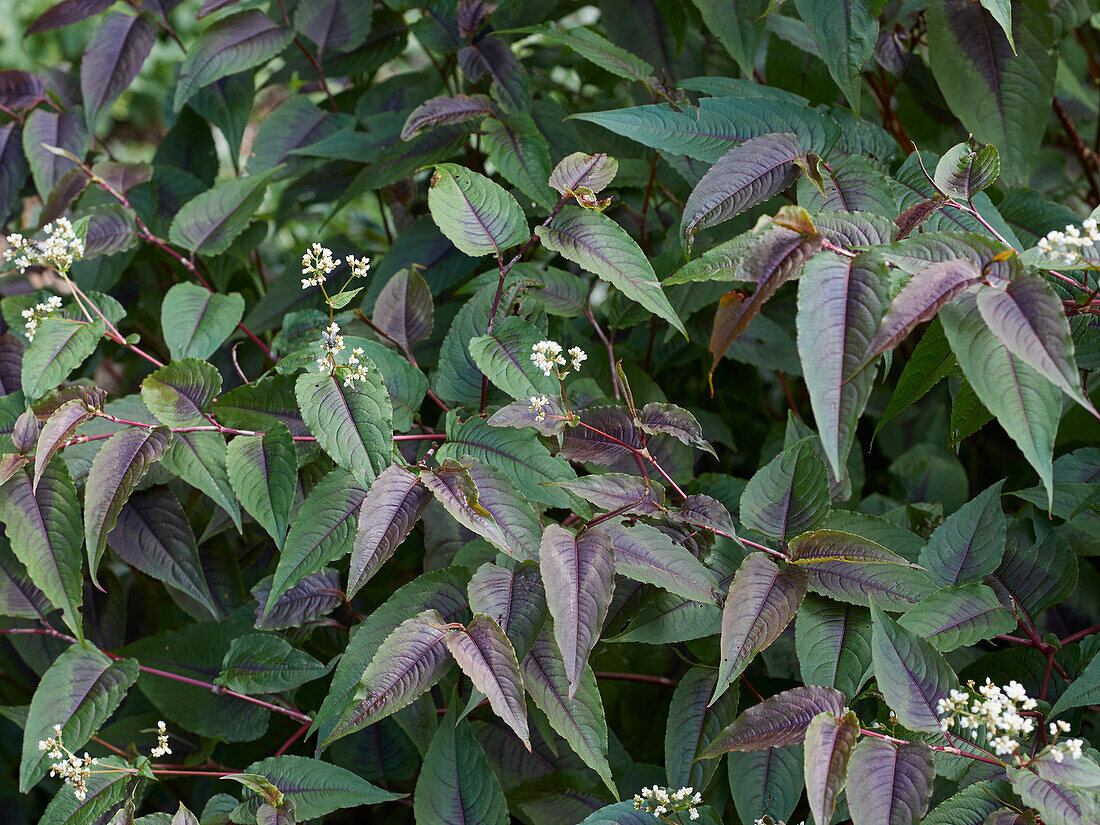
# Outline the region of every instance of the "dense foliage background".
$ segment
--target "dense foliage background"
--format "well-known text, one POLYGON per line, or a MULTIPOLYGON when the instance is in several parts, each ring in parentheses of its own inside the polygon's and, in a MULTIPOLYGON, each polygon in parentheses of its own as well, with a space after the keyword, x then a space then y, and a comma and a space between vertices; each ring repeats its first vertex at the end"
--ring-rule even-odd
POLYGON ((1094 0, 607 0, 589 6, 555 0, 143 0, 0 0, 0 222, 5 228, 0 380, 0 820, 16 823, 485 823, 848 823, 859 825, 1100 824, 1100 657, 1100 423, 1100 229, 1100 5, 1094 0))

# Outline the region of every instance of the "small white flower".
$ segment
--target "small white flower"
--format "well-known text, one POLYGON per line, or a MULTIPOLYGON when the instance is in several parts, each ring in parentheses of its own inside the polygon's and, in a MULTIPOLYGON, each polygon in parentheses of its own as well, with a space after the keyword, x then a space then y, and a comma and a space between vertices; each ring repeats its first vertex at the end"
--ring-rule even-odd
POLYGON ((6 240, 9 246, 5 253, 5 261, 13 262, 22 274, 30 266, 45 266, 62 273, 66 273, 75 261, 84 255, 85 247, 84 242, 78 238, 70 221, 63 217, 46 224, 42 229, 46 236, 43 240, 29 239, 18 233, 7 236, 6 240))
POLYGON ((333 259, 331 250, 315 243, 302 256, 302 273, 304 277, 301 282, 303 289, 313 286, 318 286, 325 283, 327 276, 333 272, 339 265, 339 261, 333 259))
POLYGON ((348 255, 345 259, 352 271, 352 278, 363 278, 367 277, 370 267, 370 257, 365 257, 358 259, 352 255, 348 255))
POLYGON ((548 377, 557 370, 558 365, 563 366, 567 363, 565 359, 561 354, 563 348, 559 343, 549 340, 544 340, 532 345, 531 359, 540 370, 548 377))
POLYGON ((587 359, 587 355, 579 346, 574 346, 567 351, 572 361, 572 367, 574 371, 579 371, 581 368, 581 363, 587 359))
POLYGON ((540 396, 531 396, 529 410, 536 413, 536 420, 541 421, 545 419, 546 415, 546 408, 551 404, 547 396, 542 395, 540 396))

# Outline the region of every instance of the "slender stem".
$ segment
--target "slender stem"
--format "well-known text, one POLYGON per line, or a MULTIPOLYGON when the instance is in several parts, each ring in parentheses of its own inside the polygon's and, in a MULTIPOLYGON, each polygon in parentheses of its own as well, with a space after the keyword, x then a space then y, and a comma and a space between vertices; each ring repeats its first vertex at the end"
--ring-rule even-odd
POLYGON ((297 36, 294 42, 312 65, 318 76, 319 81, 324 92, 328 100, 330 107, 334 113, 338 112, 338 108, 334 98, 329 88, 325 74, 319 61, 305 46, 297 36))
POLYGON ((613 392, 616 400, 621 400, 621 396, 616 367, 616 361, 613 346, 613 341, 602 329, 596 320, 592 309, 586 305, 584 312, 586 317, 591 323, 607 352, 613 386, 613 392))
POLYGON ((764 699, 757 689, 750 682, 745 674, 742 674, 739 679, 740 683, 745 685, 745 686, 754 696, 759 702, 763 702, 764 699))
POLYGON ((1063 647, 1078 641, 1086 637, 1095 633, 1100 632, 1100 624, 1097 624, 1078 632, 1072 634, 1062 639, 1061 644, 1063 647))
POLYGON ((306 722, 280 746, 274 754, 275 757, 281 756, 299 739, 309 730, 312 722, 306 722))
MULTIPOLYGON (((965 757, 1000 767, 1005 767, 1005 763, 994 758, 970 753, 959 748, 946 746, 930 745, 930 749, 941 752, 965 757)), ((897 744, 911 744, 907 741, 873 731, 862 727, 860 732, 864 735, 885 740, 897 744)))
POLYGON ((1087 180, 1093 200, 1093 206, 1100 202, 1100 189, 1095 172, 1096 166, 1096 158, 1079 135, 1071 119, 1058 99, 1055 96, 1052 100, 1052 107, 1058 119, 1070 140, 1078 157, 1087 180))
POLYGON ((665 686, 674 687, 678 684, 678 680, 673 679, 666 677, 625 672, 594 672, 597 679, 629 681, 665 686))
POLYGON ((152 767, 154 774, 168 776, 195 776, 218 777, 229 776, 239 772, 233 771, 209 770, 181 770, 161 767, 155 763, 152 767))
POLYGON ((785 553, 747 539, 740 536, 736 538, 743 544, 782 559, 789 561, 789 556, 785 553))
POLYGON ((129 758, 129 754, 125 751, 104 740, 97 736, 93 736, 92 740, 118 755, 129 758))

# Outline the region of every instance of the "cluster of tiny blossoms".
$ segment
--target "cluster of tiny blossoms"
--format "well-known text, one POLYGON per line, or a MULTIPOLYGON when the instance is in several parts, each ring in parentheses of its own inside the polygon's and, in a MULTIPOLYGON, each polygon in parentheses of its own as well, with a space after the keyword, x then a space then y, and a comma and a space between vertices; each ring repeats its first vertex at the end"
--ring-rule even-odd
MULTIPOLYGON (((334 259, 332 251, 315 243, 303 254, 302 263, 302 288, 306 289, 312 286, 320 286, 326 282, 328 276, 340 266, 340 261, 334 259)), ((351 270, 351 278, 366 278, 370 269, 370 257, 357 258, 351 254, 344 258, 351 270)))
POLYGON ((691 787, 684 787, 672 792, 667 788, 655 786, 643 788, 640 793, 635 795, 633 799, 633 809, 652 813, 655 818, 668 820, 663 814, 686 811, 691 820, 696 820, 700 816, 696 806, 702 803, 702 796, 691 787))
POLYGON ((1064 232, 1054 230, 1038 241, 1037 247, 1041 253, 1057 262, 1062 262, 1068 265, 1076 264, 1082 260, 1082 248, 1095 246, 1096 242, 1100 240, 1100 228, 1096 219, 1090 218, 1083 221, 1080 228, 1073 225, 1067 225, 1064 232))
POLYGON ((530 396, 530 411, 536 413, 536 420, 541 421, 545 419, 546 415, 546 409, 551 404, 549 399, 546 395, 530 396))
MULTIPOLYGON (((566 377, 569 373, 560 371, 557 367, 566 365, 567 361, 562 354, 563 348, 557 341, 543 340, 533 345, 530 358, 541 371, 548 377, 555 372, 560 379, 566 377)), ((572 370, 580 371, 582 362, 587 359, 587 355, 580 347, 574 346, 567 351, 572 363, 572 370)))
POLYGON ((19 234, 8 235, 6 239, 9 247, 5 252, 5 261, 14 263, 21 273, 33 266, 46 266, 63 273, 67 272, 76 259, 83 256, 85 249, 84 243, 77 235, 71 223, 67 218, 62 217, 42 227, 47 237, 42 240, 29 239, 19 234))
POLYGON ((169 746, 165 722, 163 721, 158 721, 158 738, 157 745, 151 751, 151 756, 158 758, 172 754, 172 750, 169 746))
POLYGON ((318 367, 318 371, 329 375, 333 375, 338 366, 343 369, 344 383, 345 387, 352 387, 356 381, 365 381, 367 377, 367 365, 361 360, 364 354, 363 348, 357 346, 351 350, 346 366, 338 365, 336 359, 339 353, 345 349, 345 343, 338 324, 334 321, 321 333, 320 347, 323 353, 316 361, 318 367))
MULTIPOLYGON (((770 818, 766 819, 762 818, 754 820, 753 825, 784 825, 784 823, 776 822, 770 818)), ((806 825, 805 820, 799 825, 806 825)))
POLYGON ((46 319, 52 317, 55 312, 62 307, 62 299, 57 296, 51 296, 46 302, 38 304, 32 308, 24 310, 20 313, 25 320, 25 337, 32 342, 41 322, 46 319))
POLYGON ((50 768, 50 777, 61 777, 65 783, 71 786, 77 799, 83 802, 86 797, 87 791, 86 782, 91 773, 91 766, 98 764, 98 760, 85 752, 84 757, 78 757, 66 748, 62 741, 62 730, 60 725, 54 725, 54 736, 38 741, 38 750, 46 753, 51 758, 57 760, 50 768))
POLYGON ((941 718, 941 728, 946 732, 955 724, 962 730, 984 727, 989 735, 994 735, 989 743, 998 755, 1012 755, 1022 746, 1016 737, 1031 735, 1035 729, 1034 719, 1020 713, 1033 710, 1037 705, 1036 701, 1028 696, 1023 686, 1014 680, 1004 687, 997 686, 987 678, 985 684, 977 688, 980 698, 962 690, 953 689, 948 697, 939 700, 937 711, 941 718))

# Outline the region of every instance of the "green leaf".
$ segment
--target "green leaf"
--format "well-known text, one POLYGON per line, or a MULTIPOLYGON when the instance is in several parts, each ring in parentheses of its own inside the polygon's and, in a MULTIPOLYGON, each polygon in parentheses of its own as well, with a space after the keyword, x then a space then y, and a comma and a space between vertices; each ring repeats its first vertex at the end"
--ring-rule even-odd
POLYGON ((876 738, 864 737, 855 746, 848 765, 848 784, 847 797, 849 809, 854 825, 917 825, 927 810, 932 794, 932 784, 936 774, 930 748, 922 742, 900 744, 876 738))
POLYGON ((294 36, 293 31, 278 26, 259 9, 250 9, 220 19, 202 33, 187 52, 182 64, 174 98, 173 110, 178 113, 187 101, 200 89, 223 77, 250 69, 274 58, 290 43, 294 36))
POLYGON ((554 200, 547 188, 547 181, 551 173, 551 161, 549 147, 545 138, 530 115, 525 112, 517 112, 500 117, 486 117, 482 122, 482 145, 490 160, 504 178, 534 202, 548 210, 554 206, 554 200))
MULTIPOLYGON (((841 218, 857 224, 862 221, 874 221, 874 216, 884 216, 892 220, 898 211, 889 183, 872 161, 858 155, 851 155, 824 172, 824 195, 809 184, 809 179, 805 178, 799 181, 799 203, 812 213, 824 213, 815 215, 815 222, 841 218), (862 213, 856 217, 850 213, 862 213)), ((850 238, 848 245, 855 246, 869 245, 863 242, 850 243, 857 238, 850 238)), ((888 236, 883 242, 890 241, 888 236)))
POLYGON ((755 705, 748 707, 707 746, 700 758, 711 759, 729 752, 753 752, 802 743, 811 720, 827 711, 834 715, 844 712, 845 698, 841 692, 832 688, 816 686, 804 686, 790 689, 776 694, 755 705))
POLYGON ((1100 656, 1094 656, 1085 668, 1070 684, 1066 690, 1058 699, 1051 710, 1049 716, 1053 718, 1071 709, 1096 703, 1100 695, 1100 656))
POLYGON ((733 0, 732 4, 721 0, 693 0, 701 15, 706 28, 715 35, 738 66, 744 78, 752 76, 760 43, 767 31, 763 19, 765 12, 766 0, 733 0))
POLYGON ((704 747, 732 722, 736 712, 737 690, 727 690, 714 705, 707 705, 717 686, 717 674, 709 668, 693 667, 682 676, 673 693, 666 722, 664 749, 667 780, 669 787, 691 786, 703 794, 720 765, 714 760, 697 760, 704 747))
POLYGON ((370 360, 364 360, 366 377, 349 387, 337 377, 322 373, 304 373, 297 378, 295 392, 304 420, 322 448, 342 467, 352 473, 364 488, 391 462, 392 446, 392 407, 381 375, 370 360))
POLYGON ((309 493, 298 512, 286 536, 264 611, 265 616, 271 611, 281 596, 305 577, 340 559, 350 551, 360 509, 367 492, 346 472, 337 468, 324 477, 309 493))
POLYGON ((847 781, 848 764, 861 729, 855 714, 848 712, 842 719, 827 711, 816 716, 809 725, 805 734, 804 757, 804 770, 807 800, 816 822, 821 825, 831 822, 838 798, 847 781))
POLYGON ((327 668, 311 656, 291 646, 289 642, 274 634, 262 633, 250 633, 234 639, 223 660, 221 674, 213 681, 218 685, 240 693, 249 694, 276 693, 290 690, 322 676, 327 672, 327 668))
POLYGON ((479 257, 492 254, 501 259, 505 250, 524 242, 530 237, 527 222, 519 205, 510 194, 486 177, 455 164, 446 163, 436 165, 431 181, 428 202, 432 217, 442 233, 462 252, 472 257, 479 257))
MULTIPOLYGON (((317 47, 318 61, 328 52, 343 52, 358 48, 365 43, 372 26, 372 7, 365 7, 352 0, 320 0, 316 2, 299 5, 295 10, 294 21, 295 29, 308 37, 317 47)), ((295 811, 300 819, 308 819, 299 811, 295 811)))
POLYGON ((474 612, 496 617, 521 662, 526 655, 543 626, 548 615, 545 593, 536 561, 525 561, 511 570, 491 563, 483 564, 471 578, 468 588, 470 607, 474 612))
POLYGON ((142 401, 150 412, 162 423, 170 427, 188 427, 209 425, 206 408, 220 392, 222 384, 221 375, 214 366, 204 361, 190 358, 175 361, 156 370, 142 381, 141 392, 142 401))
POLYGON ((325 816, 339 809, 378 804, 400 798, 404 795, 386 791, 373 785, 351 771, 341 767, 303 756, 283 755, 265 759, 247 766, 246 772, 264 777, 283 793, 285 800, 292 801, 295 820, 303 822, 325 816))
POLYGON ((661 587, 671 593, 703 603, 714 604, 720 601, 719 583, 711 571, 702 564, 690 551, 657 528, 641 523, 628 527, 617 521, 605 523, 604 529, 611 539, 617 573, 637 581, 661 587))
POLYGON ((943 657, 931 644, 889 618, 873 601, 871 607, 873 628, 872 643, 874 670, 878 686, 891 710, 896 714, 900 723, 911 730, 937 733, 941 732, 937 703, 948 695, 957 684, 957 678, 943 657))
POLYGON ((1000 565, 1005 549, 1006 522, 1000 503, 1003 480, 991 486, 965 504, 936 528, 920 555, 920 565, 945 585, 958 585, 980 582, 1000 565))
POLYGON ((168 290, 161 305, 161 322, 166 343, 174 359, 191 358, 205 359, 210 357, 234 330, 243 317, 244 299, 237 293, 222 295, 211 292, 193 283, 180 283, 168 290))
POLYGON ((1047 49, 1052 41, 1052 24, 1048 4, 1042 0, 1025 0, 1012 4, 1011 28, 1015 49, 1006 37, 1003 25, 978 4, 964 0, 941 0, 928 6, 928 43, 931 70, 950 108, 977 140, 998 146, 1009 179, 1025 180, 1040 143, 1048 119, 1054 88, 1056 61, 1047 49))
POLYGON ((70 439, 79 427, 93 415, 93 411, 83 399, 74 399, 63 404, 52 413, 38 435, 35 458, 34 488, 36 489, 41 475, 63 443, 70 439))
POLYGON ((928 326, 906 362, 887 407, 875 427, 874 436, 890 421, 925 395, 944 378, 959 368, 945 336, 939 319, 935 318, 928 326))
POLYGON ((106 329, 103 320, 98 318, 92 323, 77 322, 55 318, 42 321, 32 341, 28 345, 22 360, 22 390, 28 400, 37 399, 60 384, 94 352, 106 329))
POLYGON ((921 825, 984 825, 987 817, 1001 806, 1000 800, 1005 798, 1010 789, 1004 780, 987 780, 973 784, 942 802, 928 814, 921 825))
POLYGON ((166 428, 129 427, 111 436, 98 451, 89 471, 85 490, 84 529, 89 561, 89 568, 93 583, 97 583, 96 572, 106 544, 108 534, 115 527, 119 512, 140 480, 148 471, 151 465, 163 458, 172 438, 171 432, 166 428))
POLYGON ((113 659, 93 647, 87 648, 74 644, 53 661, 38 683, 32 698, 23 738, 23 753, 18 774, 21 793, 26 793, 45 776, 53 759, 38 747, 38 742, 50 738, 58 739, 53 726, 61 725, 61 738, 69 751, 78 752, 92 738, 120 704, 138 676, 138 663, 132 659, 113 659))
POLYGON ((1005 603, 1015 599, 1031 617, 1066 599, 1073 593, 1078 581, 1078 558, 1066 541, 1059 533, 1051 531, 1033 543, 1026 531, 1015 531, 1009 538, 1001 565, 986 579, 1005 603))
POLYGON ((603 69, 619 77, 647 84, 654 71, 651 65, 634 54, 614 44, 598 33, 583 27, 577 27, 561 30, 554 24, 541 24, 528 30, 554 43, 567 46, 584 58, 603 69))
POLYGON ((347 594, 350 599, 393 554, 412 530, 431 498, 429 492, 420 482, 419 477, 398 466, 394 465, 383 470, 368 489, 359 512, 358 522, 352 545, 347 594))
POLYGON ((753 529, 784 543, 792 536, 821 525, 830 508, 827 470, 809 441, 801 441, 787 448, 752 477, 745 488, 740 500, 741 522, 746 528, 753 529))
POLYGON ((934 177, 937 188, 949 196, 968 201, 977 193, 987 188, 996 180, 1000 170, 999 155, 996 146, 988 145, 979 150, 973 150, 967 141, 953 147, 944 154, 937 165, 934 177))
POLYGON ((730 586, 723 610, 721 637, 721 656, 715 693, 711 700, 712 705, 745 669, 756 655, 776 640, 794 618, 805 595, 807 583, 805 572, 791 565, 782 570, 765 554, 760 552, 748 555, 739 568, 730 586))
POLYGON ((784 822, 789 819, 802 795, 803 787, 803 750, 800 745, 770 748, 754 752, 731 752, 728 757, 729 785, 738 814, 743 822, 752 822, 770 815, 775 822, 784 822))
MULTIPOLYGON (((226 181, 188 201, 173 218, 169 232, 169 241, 197 255, 216 256, 228 250, 233 241, 248 227, 262 202, 272 173, 268 172, 226 181)), ((188 55, 194 54, 197 44, 188 55)), ((179 323, 173 317, 172 325, 179 323)))
POLYGON ((945 588, 927 597, 899 618, 899 624, 931 643, 940 651, 946 652, 1012 631, 1018 622, 1002 605, 990 588, 981 584, 969 584, 958 587, 945 588))
POLYGON ((470 355, 474 362, 493 384, 515 399, 524 400, 536 395, 552 395, 558 392, 558 381, 556 377, 544 375, 531 360, 532 346, 544 338, 544 333, 528 321, 515 316, 510 316, 501 320, 489 334, 471 339, 468 345, 470 355))
POLYGON ((1060 391, 1039 373, 1014 356, 988 329, 981 317, 977 302, 972 295, 965 295, 957 301, 945 307, 940 316, 946 336, 968 381, 980 400, 1017 444, 1028 461, 1036 470, 1048 492, 1048 502, 1053 502, 1053 446, 1061 411, 1060 391))
POLYGON ((618 160, 603 153, 589 155, 581 152, 575 152, 562 159, 554 168, 549 177, 549 185, 563 196, 576 191, 581 187, 589 188, 595 195, 603 190, 614 180, 619 168, 618 160))
POLYGON ((795 626, 796 649, 803 681, 808 685, 820 685, 839 689, 850 699, 855 696, 864 683, 872 668, 871 635, 871 622, 867 609, 849 604, 839 604, 811 593, 802 601, 795 626))
POLYGON ((595 211, 568 205, 562 209, 547 226, 537 226, 535 231, 544 246, 612 284, 628 299, 635 301, 669 323, 686 335, 686 330, 661 288, 652 266, 640 248, 622 228, 609 218, 595 211))
POLYGON ((171 445, 163 455, 163 464, 166 469, 209 497, 230 517, 237 530, 241 532, 241 520, 239 504, 231 486, 226 468, 226 448, 223 434, 216 432, 199 431, 195 432, 178 432, 174 434, 171 445))
POLYGON ((297 464, 293 441, 287 428, 280 424, 275 424, 259 435, 237 436, 228 444, 226 465, 229 481, 242 506, 267 532, 281 549, 284 545, 297 482, 297 464))
POLYGON ((276 178, 286 176, 302 165, 302 161, 297 159, 297 155, 311 152, 314 146, 342 134, 341 130, 353 125, 354 121, 348 115, 332 113, 317 106, 304 95, 292 95, 262 120, 256 133, 247 168, 250 175, 272 172, 276 178), (283 164, 283 169, 275 169, 283 164))
POLYGON ((860 111, 861 70, 872 54, 878 35, 878 21, 866 0, 843 0, 839 7, 828 0, 794 0, 799 15, 811 30, 821 56, 833 78, 847 99, 857 117, 860 111))
POLYGON ((457 721, 456 712, 452 707, 441 722, 425 756, 414 794, 414 813, 418 825, 462 825, 467 822, 488 825, 508 825, 508 804, 496 775, 491 769, 483 749, 471 732, 467 721, 457 721))

